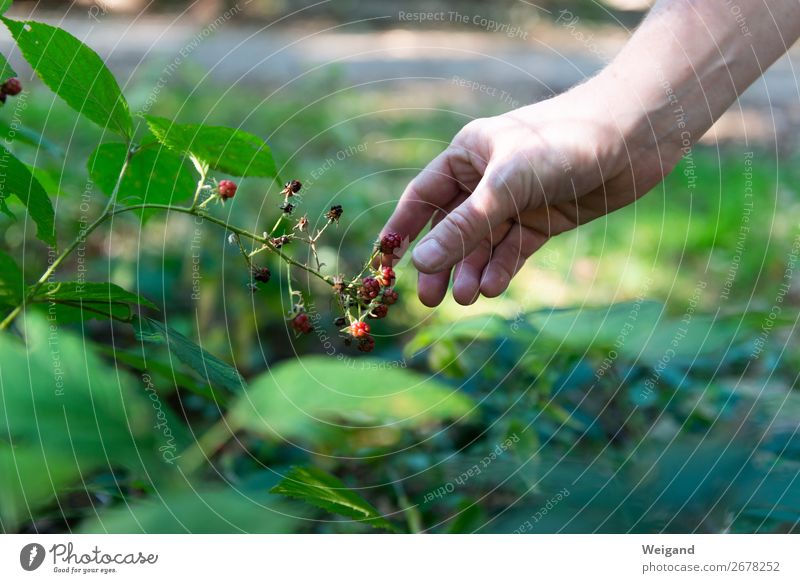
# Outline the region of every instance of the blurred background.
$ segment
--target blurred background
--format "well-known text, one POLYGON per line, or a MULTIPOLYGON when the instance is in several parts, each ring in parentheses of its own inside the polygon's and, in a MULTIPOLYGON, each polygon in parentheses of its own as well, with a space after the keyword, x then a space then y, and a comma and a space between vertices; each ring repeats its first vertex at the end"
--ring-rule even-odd
MULTIPOLYGON (((20 478, 0 486, 0 517, 7 532, 86 530, 360 532, 370 527, 267 494, 295 466, 316 467, 336 476, 404 530, 440 532, 780 532, 796 530, 800 517, 796 320, 799 298, 795 268, 800 210, 797 130, 800 125, 800 89, 794 73, 796 47, 740 98, 664 183, 634 205, 553 240, 527 265, 504 296, 465 309, 451 300, 431 311, 416 300, 414 271, 405 261, 397 268, 401 302, 377 325, 377 359, 366 361, 341 347, 328 304, 317 304, 320 332, 298 340, 288 330, 285 274, 252 294, 247 271, 222 233, 180 217, 114 221, 113 231, 90 238, 86 259, 89 277, 115 282, 156 302, 166 323, 238 369, 251 383, 245 398, 216 399, 163 348, 143 347, 129 331, 91 320, 73 330, 96 343, 97 367, 108 380, 121 370, 133 400, 149 411, 141 375, 151 376, 193 472, 131 454, 158 447, 158 430, 123 435, 116 462, 96 451, 106 431, 74 391, 75 424, 87 428, 84 458, 53 468, 51 484, 33 493, 16 456, 4 459, 20 478)), ((302 209, 313 221, 336 203, 346 210, 340 227, 330 230, 321 254, 333 271, 351 272, 361 264, 405 185, 469 121, 553 96, 592 75, 614 56, 650 6, 646 0, 382 1, 89 0, 76 2, 16 1, 9 15, 58 24, 98 51, 116 75, 134 112, 246 129, 268 140, 282 176, 303 181, 302 209)), ((35 80, 4 32, 0 48, 23 77, 29 94, 19 115, 25 125, 48 138, 39 148, 14 147, 53 195, 62 236, 77 233, 87 197, 98 211, 105 199, 88 180, 86 161, 103 137, 35 80)), ((279 212, 267 181, 247 179, 227 213, 232 223, 265 231, 279 212)), ((26 238, 24 225, 0 217, 5 248, 24 260, 29 277, 42 271, 47 253, 26 238)), ((117 427, 119 411, 111 407, 106 427, 117 427)), ((31 453, 31 469, 43 461, 31 453)))

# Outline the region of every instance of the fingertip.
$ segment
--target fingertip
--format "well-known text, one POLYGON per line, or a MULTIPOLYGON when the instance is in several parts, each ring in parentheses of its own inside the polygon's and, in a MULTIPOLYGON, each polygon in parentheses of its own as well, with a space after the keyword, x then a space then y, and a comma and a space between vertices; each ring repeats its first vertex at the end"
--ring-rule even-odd
POLYGON ((511 276, 505 269, 495 266, 490 266, 484 273, 480 285, 480 293, 486 297, 493 298, 500 296, 508 287, 511 280, 511 276))
POLYGON ((449 270, 433 274, 420 273, 418 277, 418 296, 420 300, 426 307, 433 308, 437 307, 443 300, 447 292, 450 275, 449 270))
POLYGON ((454 274, 454 280, 452 292, 453 297, 457 303, 463 306, 468 306, 473 304, 477 301, 480 291, 480 282, 478 277, 472 272, 471 267, 462 264, 456 270, 454 274))

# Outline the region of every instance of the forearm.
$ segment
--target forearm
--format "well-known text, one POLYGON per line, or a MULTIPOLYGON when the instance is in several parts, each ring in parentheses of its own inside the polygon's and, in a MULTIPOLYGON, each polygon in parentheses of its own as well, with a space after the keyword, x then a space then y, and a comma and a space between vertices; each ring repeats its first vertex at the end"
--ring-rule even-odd
POLYGON ((746 88, 789 48, 800 35, 800 0, 660 0, 618 56, 591 84, 600 101, 622 133, 641 147, 658 146, 674 152, 699 139, 746 88))

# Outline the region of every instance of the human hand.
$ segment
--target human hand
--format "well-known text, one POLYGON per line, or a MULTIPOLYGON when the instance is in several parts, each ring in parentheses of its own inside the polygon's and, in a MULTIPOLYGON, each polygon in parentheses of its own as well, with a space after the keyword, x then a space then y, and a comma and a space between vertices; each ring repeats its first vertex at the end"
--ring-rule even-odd
POLYGON ((527 259, 552 237, 629 204, 655 186, 678 161, 681 149, 671 144, 660 144, 651 127, 625 109, 619 116, 607 105, 613 101, 598 98, 602 79, 596 79, 557 97, 495 117, 475 120, 463 128, 448 147, 408 185, 383 232, 396 232, 413 241, 430 220, 432 228, 413 250, 413 261, 419 272, 418 294, 424 305, 437 306, 446 295, 452 272, 453 296, 458 303, 469 306, 481 295, 494 298, 504 292, 527 259))

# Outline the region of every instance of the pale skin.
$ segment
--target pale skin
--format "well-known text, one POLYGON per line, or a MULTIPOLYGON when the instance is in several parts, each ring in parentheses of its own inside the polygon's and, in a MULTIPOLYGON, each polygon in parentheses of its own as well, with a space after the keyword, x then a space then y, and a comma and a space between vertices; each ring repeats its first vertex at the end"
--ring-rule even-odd
POLYGON ((410 182, 383 232, 396 232, 414 241, 429 223, 433 227, 415 246, 412 257, 419 274, 418 294, 423 304, 434 307, 443 301, 452 280, 453 299, 466 306, 475 302, 480 296, 495 297, 503 293, 524 264, 548 239, 634 202, 660 182, 691 147, 756 79, 800 37, 800 0, 660 0, 614 61, 595 77, 557 97, 500 115, 471 122, 456 135, 451 144, 410 182))

